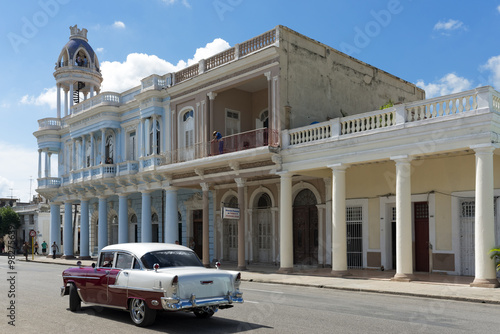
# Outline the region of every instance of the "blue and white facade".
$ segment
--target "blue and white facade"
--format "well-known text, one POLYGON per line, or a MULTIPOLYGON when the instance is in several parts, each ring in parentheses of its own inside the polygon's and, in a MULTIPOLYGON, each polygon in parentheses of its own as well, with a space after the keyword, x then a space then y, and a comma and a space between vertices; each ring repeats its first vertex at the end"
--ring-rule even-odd
POLYGON ((494 210, 500 199, 500 175, 493 166, 499 163, 500 94, 488 87, 424 101, 425 93, 412 84, 280 25, 276 28, 175 73, 152 74, 126 92, 100 92, 101 77, 98 59, 87 41, 86 30, 71 26, 70 40, 59 55, 54 74, 58 87, 58 117, 40 119, 36 136, 39 149, 38 192, 51 201, 51 242, 63 243, 62 255, 89 257, 108 244, 126 242, 176 242, 193 247, 207 267, 214 259, 237 262, 241 270, 250 262, 277 264, 284 273, 298 266, 331 266, 333 275, 345 275, 350 268, 383 268, 395 271, 395 280, 410 280, 414 271, 429 271, 460 275, 475 275, 475 286, 498 286, 498 280, 487 251, 500 241, 499 219, 494 210), (72 222, 76 203, 80 214, 80 224, 72 222), (49 174, 53 163, 58 165, 58 175, 49 174), (389 101, 395 106, 380 110, 389 101), (232 207, 232 216, 224 215, 232 207))

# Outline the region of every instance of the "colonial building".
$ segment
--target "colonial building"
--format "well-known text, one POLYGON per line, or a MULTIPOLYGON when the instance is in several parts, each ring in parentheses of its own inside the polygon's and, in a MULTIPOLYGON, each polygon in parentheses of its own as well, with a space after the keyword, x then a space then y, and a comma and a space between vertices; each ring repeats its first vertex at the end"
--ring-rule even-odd
POLYGON ((100 92, 101 77, 98 59, 87 40, 87 31, 73 26, 68 42, 59 55, 54 74, 57 83, 58 117, 41 119, 36 135, 39 147, 38 192, 51 200, 51 243, 64 241, 63 256, 72 257, 78 242, 80 257, 89 257, 108 244, 126 242, 178 242, 193 247, 207 267, 213 259, 237 262, 241 270, 250 262, 276 263, 284 273, 298 266, 331 266, 333 275, 345 275, 349 268, 394 268, 395 279, 410 280, 414 271, 433 271, 476 276, 474 285, 495 286, 499 283, 487 251, 495 245, 496 227, 493 206, 494 194, 500 183, 495 184, 493 164, 497 159, 499 94, 488 87, 426 101, 421 88, 281 26, 177 72, 152 75, 141 80, 140 85, 123 92, 100 92), (71 221, 73 205, 78 204, 81 214, 78 241, 71 221), (59 175, 50 176, 51 163, 58 163, 59 175), (62 226, 59 220, 62 205, 65 211, 62 226), (379 110, 391 100, 396 106, 379 110))

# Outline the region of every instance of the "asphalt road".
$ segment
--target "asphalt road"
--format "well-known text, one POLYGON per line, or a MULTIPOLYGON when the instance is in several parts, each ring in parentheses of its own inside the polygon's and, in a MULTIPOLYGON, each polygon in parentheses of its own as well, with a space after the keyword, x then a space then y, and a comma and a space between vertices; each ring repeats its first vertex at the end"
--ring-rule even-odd
POLYGON ((68 296, 60 297, 61 273, 65 266, 51 264, 16 262, 13 271, 8 268, 7 258, 3 256, 0 260, 0 306, 1 312, 0 333, 126 333, 149 332, 178 333, 334 333, 494 333, 500 330, 500 305, 417 298, 303 287, 246 282, 241 283, 246 303, 227 310, 220 310, 210 320, 197 319, 192 313, 160 313, 154 325, 145 329, 139 329, 132 324, 127 312, 83 305, 82 312, 73 313, 68 310, 68 296), (8 323, 14 320, 15 327, 8 323), (15 306, 14 312, 11 305, 15 306))

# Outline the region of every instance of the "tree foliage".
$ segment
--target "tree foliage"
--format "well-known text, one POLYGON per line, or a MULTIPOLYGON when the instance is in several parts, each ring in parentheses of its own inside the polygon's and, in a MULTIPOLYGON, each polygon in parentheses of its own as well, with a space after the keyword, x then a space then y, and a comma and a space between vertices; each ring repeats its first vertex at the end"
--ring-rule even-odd
POLYGON ((0 208, 0 237, 10 233, 11 228, 16 231, 20 226, 21 224, 19 215, 9 206, 5 206, 5 207, 0 208))
POLYGON ((499 271, 500 271, 500 248, 490 249, 490 258, 494 259, 495 260, 496 270, 499 271))

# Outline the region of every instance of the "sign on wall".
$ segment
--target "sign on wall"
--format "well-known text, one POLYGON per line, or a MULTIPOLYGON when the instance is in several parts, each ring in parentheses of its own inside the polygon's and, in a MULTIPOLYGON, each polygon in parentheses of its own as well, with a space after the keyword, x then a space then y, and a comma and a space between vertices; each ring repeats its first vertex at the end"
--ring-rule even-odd
POLYGON ((225 219, 236 219, 236 220, 240 219, 240 212, 239 208, 236 208, 222 207, 222 218, 225 219))

